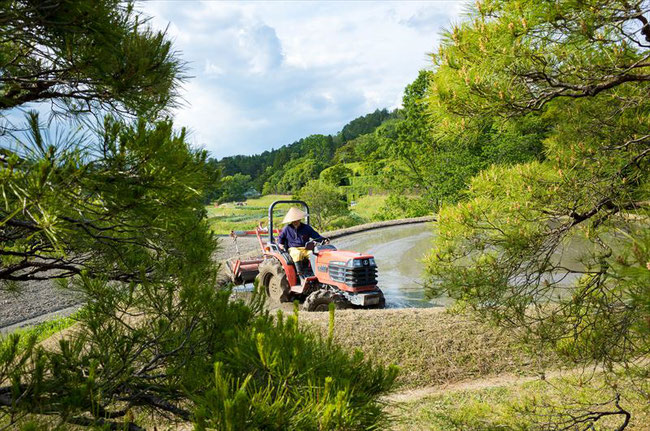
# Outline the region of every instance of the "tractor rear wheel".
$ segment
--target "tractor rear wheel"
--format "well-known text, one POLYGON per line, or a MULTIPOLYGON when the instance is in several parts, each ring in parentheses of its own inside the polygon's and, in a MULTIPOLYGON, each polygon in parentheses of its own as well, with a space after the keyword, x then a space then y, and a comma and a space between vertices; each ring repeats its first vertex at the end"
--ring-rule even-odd
POLYGON ((267 295, 270 301, 276 303, 290 301, 290 287, 284 270, 281 263, 276 258, 270 258, 262 261, 259 266, 259 272, 256 277, 258 288, 261 288, 267 295))
POLYGON ((330 303, 334 303, 336 309, 346 309, 351 307, 351 305, 347 299, 341 294, 328 289, 320 289, 310 294, 306 299, 303 306, 308 311, 328 311, 330 303))

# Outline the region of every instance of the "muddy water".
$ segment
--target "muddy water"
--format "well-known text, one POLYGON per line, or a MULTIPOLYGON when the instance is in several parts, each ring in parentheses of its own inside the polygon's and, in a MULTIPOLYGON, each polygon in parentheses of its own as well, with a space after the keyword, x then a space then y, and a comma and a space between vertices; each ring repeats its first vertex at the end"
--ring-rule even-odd
POLYGON ((419 224, 391 227, 373 230, 347 236, 331 242, 339 249, 356 251, 374 255, 378 266, 378 285, 384 292, 388 308, 429 307, 448 305, 449 300, 442 298, 431 300, 426 299, 422 283, 424 267, 422 260, 427 251, 431 248, 434 235, 432 223, 419 223, 419 224))

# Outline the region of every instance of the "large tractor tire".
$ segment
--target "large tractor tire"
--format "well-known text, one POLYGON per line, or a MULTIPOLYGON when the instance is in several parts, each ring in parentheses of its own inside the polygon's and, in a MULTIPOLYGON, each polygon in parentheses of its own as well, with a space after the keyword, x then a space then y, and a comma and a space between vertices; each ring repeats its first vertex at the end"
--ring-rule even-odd
POLYGON ((329 303, 334 303, 336 309, 344 309, 351 308, 351 305, 343 295, 327 289, 320 289, 310 294, 306 299, 303 305, 304 309, 308 311, 329 311, 329 303))
POLYGON ((270 301, 274 303, 286 302, 290 302, 290 287, 284 270, 281 263, 276 258, 271 258, 269 259, 265 259, 259 266, 259 272, 256 278, 258 287, 264 289, 270 301))

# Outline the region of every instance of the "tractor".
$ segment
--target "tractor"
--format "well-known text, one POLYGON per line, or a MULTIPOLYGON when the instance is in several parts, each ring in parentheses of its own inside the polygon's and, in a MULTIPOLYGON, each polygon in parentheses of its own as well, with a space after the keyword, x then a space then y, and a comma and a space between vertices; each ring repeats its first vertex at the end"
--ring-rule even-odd
POLYGON ((263 254, 262 258, 245 261, 238 260, 230 265, 233 278, 242 282, 257 280, 258 288, 266 292, 271 302, 291 302, 298 299, 307 311, 327 311, 331 302, 339 309, 352 308, 385 308, 385 299, 383 293, 377 286, 377 265, 372 255, 351 251, 339 250, 327 240, 311 241, 306 244, 306 249, 313 251, 309 258, 310 269, 301 276, 288 252, 277 243, 274 234, 274 207, 279 204, 300 204, 305 210, 307 223, 309 223, 309 207, 305 202, 297 200, 278 200, 271 204, 268 211, 268 241, 264 243, 263 236, 267 231, 257 227, 256 232, 263 254))

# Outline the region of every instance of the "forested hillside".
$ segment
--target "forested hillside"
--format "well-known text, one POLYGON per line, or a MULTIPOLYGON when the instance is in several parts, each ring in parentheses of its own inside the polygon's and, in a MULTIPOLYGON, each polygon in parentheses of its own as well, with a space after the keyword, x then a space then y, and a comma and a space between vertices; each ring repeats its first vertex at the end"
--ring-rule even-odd
POLYGON ((492 165, 507 165, 543 159, 542 142, 548 131, 547 120, 534 113, 512 122, 504 122, 497 116, 484 118, 479 126, 465 128, 453 134, 447 132, 448 120, 442 110, 432 106, 429 99, 436 74, 432 71, 422 70, 414 82, 406 87, 401 108, 393 111, 379 110, 351 121, 336 135, 311 135, 289 145, 253 156, 235 156, 210 161, 220 168, 224 177, 219 186, 208 198, 222 202, 242 200, 250 194, 309 194, 316 185, 313 181, 318 180, 337 189, 344 200, 351 203, 367 195, 380 193, 389 197, 376 217, 384 219, 428 214, 437 211, 442 203, 458 201, 474 175, 492 165))
POLYGON ((223 158, 217 162, 221 169, 224 176, 238 176, 240 181, 260 192, 269 193, 285 193, 297 191, 311 179, 317 178, 321 171, 332 164, 337 149, 361 135, 373 132, 380 125, 385 121, 398 115, 397 111, 389 112, 385 108, 355 119, 346 124, 339 133, 334 136, 330 135, 314 134, 301 139, 291 144, 256 155, 250 156, 239 155, 223 158))

